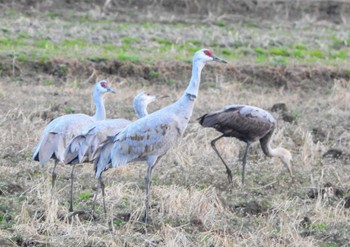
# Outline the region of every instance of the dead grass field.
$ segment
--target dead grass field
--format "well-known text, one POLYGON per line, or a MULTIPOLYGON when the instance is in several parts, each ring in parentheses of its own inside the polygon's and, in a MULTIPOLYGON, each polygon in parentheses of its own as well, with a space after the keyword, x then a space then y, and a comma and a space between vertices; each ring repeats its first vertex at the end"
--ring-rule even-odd
MULTIPOLYGON (((149 22, 149 13, 133 22, 125 21, 127 10, 120 11, 124 20, 111 21, 97 10, 99 0, 90 2, 89 18, 77 22, 74 16, 54 16, 47 1, 42 1, 32 10, 36 15, 22 14, 24 10, 12 2, 8 5, 1 2, 6 18, 0 20, 3 35, 18 45, 9 45, 5 38, 1 38, 0 89, 0 246, 320 246, 324 247, 350 246, 350 102, 349 53, 344 58, 331 56, 315 57, 307 48, 303 58, 270 53, 258 60, 256 54, 274 44, 288 51, 296 44, 309 45, 311 51, 320 50, 326 55, 349 49, 350 34, 347 23, 305 18, 299 21, 276 23, 270 20, 231 23, 223 17, 224 22, 204 24, 194 17, 181 25, 175 20, 169 23, 149 22), (146 225, 140 221, 144 207, 144 177, 147 165, 138 162, 120 169, 111 169, 104 174, 108 215, 104 217, 101 196, 98 197, 98 219, 92 219, 86 214, 68 217, 68 202, 70 167, 59 165, 55 191, 50 193, 52 161, 43 170, 31 158, 32 151, 44 127, 52 118, 71 112, 92 114, 94 108, 91 95, 92 81, 106 78, 117 91, 116 95, 106 95, 105 100, 108 118, 122 117, 135 120, 132 108, 132 98, 141 90, 171 95, 170 97, 149 106, 149 113, 171 103, 181 96, 190 77, 190 60, 197 46, 212 48, 215 53, 229 61, 227 66, 207 65, 203 70, 201 87, 192 118, 181 142, 160 160, 153 174, 151 208, 152 223, 146 225), (216 144, 234 173, 232 185, 228 183, 225 168, 210 146, 210 141, 219 134, 211 129, 202 129, 195 118, 229 104, 245 104, 254 105, 271 111, 275 103, 286 103, 287 111, 272 111, 278 122, 272 145, 289 149, 293 155, 296 183, 290 182, 288 173, 277 158, 266 158, 257 144, 252 147, 248 161, 245 187, 241 186, 241 159, 245 144, 234 139, 225 138, 216 144), (124 51, 113 59, 113 51, 102 50, 100 45, 110 43, 124 51), (78 41, 65 50, 59 47, 67 37, 77 40, 82 38, 86 43, 78 41), (41 42, 44 36, 52 38, 59 46, 41 42), (225 51, 244 49, 245 54, 225 51), (41 8, 47 12, 37 12, 41 8)), ((80 210, 90 210, 96 185, 91 164, 77 165, 76 174, 74 208, 80 210)), ((115 1, 106 1, 108 8, 117 7, 115 1)))

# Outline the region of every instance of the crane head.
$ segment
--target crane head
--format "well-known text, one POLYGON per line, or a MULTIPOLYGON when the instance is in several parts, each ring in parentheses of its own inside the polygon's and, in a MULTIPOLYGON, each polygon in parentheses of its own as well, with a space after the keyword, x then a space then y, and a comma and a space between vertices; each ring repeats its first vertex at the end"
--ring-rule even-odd
POLYGON ((168 95, 156 95, 146 92, 141 92, 136 96, 135 96, 134 100, 135 104, 137 102, 141 102, 139 103, 147 105, 157 100, 162 98, 169 97, 168 95))
POLYGON ((205 63, 209 61, 214 61, 223 63, 227 63, 226 61, 214 55, 212 51, 208 49, 202 49, 198 51, 197 51, 194 56, 193 60, 199 60, 205 63))
POLYGON ((281 161, 286 167, 287 168, 290 175, 293 180, 293 178, 294 176, 292 170, 292 157, 291 152, 283 148, 277 148, 276 151, 277 149, 279 153, 279 157, 281 161))
POLYGON ((108 82, 106 80, 102 80, 96 83, 96 88, 98 92, 102 93, 102 94, 106 92, 110 92, 115 93, 115 92, 111 87, 110 89, 108 82))

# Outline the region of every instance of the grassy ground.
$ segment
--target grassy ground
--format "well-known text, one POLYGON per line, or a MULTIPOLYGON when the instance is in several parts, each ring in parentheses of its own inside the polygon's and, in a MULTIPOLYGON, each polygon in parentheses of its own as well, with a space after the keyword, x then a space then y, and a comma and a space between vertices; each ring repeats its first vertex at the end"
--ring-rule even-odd
MULTIPOLYGON (((132 22, 116 21, 93 10, 84 14, 65 16, 46 11, 31 15, 14 8, 5 8, 1 19, 0 42, 0 99, 0 132, 0 246, 324 246, 349 246, 350 168, 350 121, 349 48, 350 36, 347 25, 304 21, 274 23, 254 20, 231 23, 224 19, 208 23, 196 22, 150 22, 143 19, 132 22), (60 165, 55 190, 51 193, 50 171, 52 163, 40 170, 38 163, 31 160, 31 153, 45 125, 54 117, 73 112, 92 114, 91 83, 99 79, 107 79, 117 91, 116 95, 105 96, 108 118, 121 117, 135 119, 132 107, 132 98, 141 90, 166 94, 171 96, 150 106, 149 113, 173 102, 182 94, 190 76, 190 61, 194 51, 207 46, 217 55, 229 61, 228 66, 207 65, 203 72, 201 88, 192 118, 181 142, 162 159, 154 170, 152 189, 151 225, 139 222, 144 208, 144 187, 145 163, 139 163, 105 172, 107 213, 104 217, 101 197, 98 198, 97 219, 92 219, 85 215, 68 216, 68 198, 70 167, 60 165), (293 153, 295 180, 292 184, 287 172, 278 159, 265 157, 257 144, 251 149, 246 176, 246 186, 241 186, 241 160, 244 144, 236 140, 227 138, 220 141, 217 146, 234 172, 233 184, 228 183, 224 167, 210 146, 210 141, 218 135, 214 130, 201 128, 195 119, 207 112, 219 109, 227 104, 248 104, 271 110, 275 103, 285 103, 288 110, 272 112, 278 122, 272 145, 289 149, 293 153)), ((90 210, 96 186, 91 163, 77 166, 74 205, 78 210, 90 210)))

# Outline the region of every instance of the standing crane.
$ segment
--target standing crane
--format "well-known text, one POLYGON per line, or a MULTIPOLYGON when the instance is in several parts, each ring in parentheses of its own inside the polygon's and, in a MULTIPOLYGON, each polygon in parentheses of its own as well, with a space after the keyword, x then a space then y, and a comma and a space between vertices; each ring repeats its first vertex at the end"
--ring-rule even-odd
POLYGON ((216 142, 223 137, 234 137, 246 143, 246 148, 243 157, 242 184, 244 184, 245 166, 246 165, 249 148, 251 144, 259 140, 264 154, 269 157, 278 157, 287 168, 293 180, 293 175, 291 167, 292 156, 290 152, 283 148, 279 147, 275 149, 271 148, 271 138, 276 126, 276 121, 270 113, 258 107, 245 105, 229 105, 218 111, 208 113, 197 119, 203 127, 212 127, 223 134, 211 141, 211 146, 224 164, 228 175, 229 182, 232 182, 232 172, 218 151, 215 145, 216 142))
MULTIPOLYGON (((92 123, 82 130, 81 133, 73 138, 68 145, 65 151, 64 157, 64 163, 73 165, 72 169, 74 170, 75 164, 80 163, 93 161, 93 156, 95 152, 99 145, 105 141, 109 136, 114 136, 129 124, 131 123, 131 121, 123 118, 119 118, 117 119, 108 119, 95 122, 92 123)), ((134 109, 138 119, 148 115, 147 106, 158 99, 163 98, 168 96, 157 95, 153 95, 149 93, 141 92, 135 96, 133 103, 134 109)), ((71 179, 70 202, 70 212, 74 211, 72 203, 73 199, 73 172, 71 179)), ((104 186, 101 182, 100 184, 101 188, 104 186)))
POLYGON ((103 80, 96 83, 94 87, 93 95, 96 111, 92 117, 85 114, 69 114, 58 117, 49 123, 45 128, 41 136, 40 140, 35 149, 32 157, 34 161, 39 161, 41 167, 43 167, 51 158, 54 159, 54 166, 52 172, 52 187, 53 189, 56 177, 55 170, 58 162, 64 162, 64 155, 65 149, 70 140, 80 133, 82 129, 91 123, 105 119, 106 115, 103 99, 103 94, 107 92, 114 92, 114 90, 110 88, 106 80, 103 80))
POLYGON ((228 63, 217 57, 208 49, 202 49, 195 53, 192 60, 192 75, 189 84, 182 97, 172 104, 138 120, 130 124, 113 138, 113 145, 108 159, 100 158, 97 153, 95 164, 96 178, 99 179, 103 171, 109 168, 111 162, 113 168, 121 166, 133 161, 143 160, 147 162, 147 171, 145 179, 146 185, 146 195, 145 212, 143 220, 147 223, 150 197, 150 191, 152 171, 155 166, 162 156, 172 147, 177 143, 183 134, 192 115, 194 104, 198 94, 200 83, 200 78, 201 72, 207 62, 211 61, 215 61, 223 63, 228 63))

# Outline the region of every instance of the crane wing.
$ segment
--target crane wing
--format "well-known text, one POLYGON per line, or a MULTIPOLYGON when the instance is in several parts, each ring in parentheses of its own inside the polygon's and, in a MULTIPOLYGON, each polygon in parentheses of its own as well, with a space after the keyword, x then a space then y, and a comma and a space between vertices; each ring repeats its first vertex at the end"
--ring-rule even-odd
POLYGON ((214 128, 219 131, 228 136, 233 136, 239 139, 244 141, 249 140, 253 140, 257 139, 262 136, 263 136, 273 128, 274 128, 276 121, 271 114, 264 110, 253 106, 239 105, 229 105, 222 109, 222 110, 206 114, 199 119, 200 124, 204 127, 210 127, 214 128))
POLYGON ((121 166, 131 161, 143 159, 147 156, 156 153, 159 155, 163 155, 182 134, 180 130, 177 127, 176 121, 169 116, 160 115, 157 117, 145 117, 134 122, 121 131, 114 139, 114 144, 111 153, 111 158, 113 167, 121 166))

